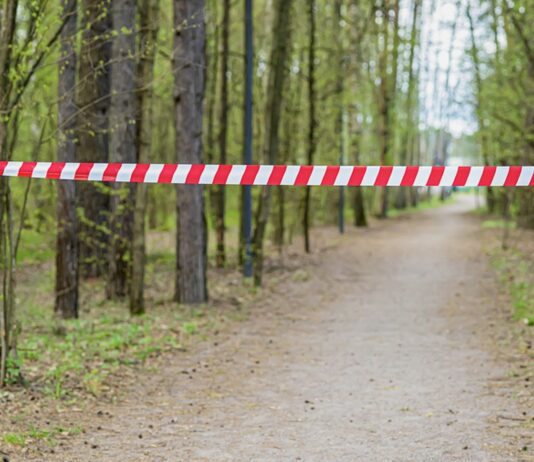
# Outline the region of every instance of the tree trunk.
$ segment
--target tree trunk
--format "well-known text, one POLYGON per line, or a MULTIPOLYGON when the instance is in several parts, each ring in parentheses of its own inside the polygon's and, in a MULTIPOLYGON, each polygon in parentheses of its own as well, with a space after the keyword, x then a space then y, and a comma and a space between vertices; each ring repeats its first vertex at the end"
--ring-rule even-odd
MULTIPOLYGON (((534 103, 533 99, 534 93, 534 48, 532 42, 532 35, 531 30, 524 30, 525 27, 531 26, 532 21, 528 22, 528 17, 525 9, 525 22, 519 22, 511 8, 508 13, 512 24, 525 58, 527 71, 525 90, 525 102, 526 110, 524 116, 524 127, 522 141, 524 145, 524 153, 521 157, 520 161, 521 165, 534 165, 534 103)), ((519 227, 527 229, 534 229, 534 188, 521 188, 517 191, 518 201, 518 216, 517 223, 519 227)))
MULTIPOLYGON (((140 59, 138 69, 138 99, 137 151, 139 163, 149 163, 151 159, 152 144, 151 139, 153 119, 152 98, 153 93, 152 86, 154 75, 154 65, 157 46, 157 40, 159 9, 159 0, 142 0, 140 4, 140 24, 139 39, 140 59)), ((133 227, 132 254, 132 270, 130 294, 130 311, 134 316, 145 312, 144 300, 144 284, 146 253, 145 246, 145 216, 147 205, 147 185, 143 183, 138 183, 135 189, 133 227)))
MULTIPOLYGON (((316 118, 315 64, 316 20, 316 7, 315 0, 308 0, 309 39, 308 52, 308 86, 309 108, 308 142, 307 149, 307 164, 312 165, 314 160, 314 156, 316 148, 316 138, 315 133, 317 123, 316 118)), ((311 191, 311 187, 306 187, 305 192, 303 215, 303 223, 304 243, 305 251, 310 254, 311 248, 309 227, 310 229, 310 211, 311 191)))
MULTIPOLYGON (((384 0, 382 7, 383 43, 379 59, 380 85, 379 110, 380 120, 380 165, 385 165, 389 162, 390 114, 390 97, 388 76, 389 36, 389 0, 384 0)), ((386 187, 380 189, 380 206, 379 217, 384 218, 387 216, 388 206, 388 191, 386 187)))
MULTIPOLYGON (((136 55, 136 0, 113 0, 112 7, 113 27, 116 35, 113 40, 111 74, 110 140, 110 158, 112 162, 123 163, 133 163, 137 162, 136 125, 138 97, 136 93, 136 64, 134 56, 136 55)), ((130 253, 133 234, 133 216, 134 188, 132 184, 113 183, 110 201, 110 238, 106 294, 108 299, 127 296, 130 271, 130 253)))
MULTIPOLYGON (((111 32, 111 2, 107 0, 83 0, 82 5, 82 37, 78 75, 77 105, 79 112, 77 120, 77 135, 78 139, 77 154, 79 162, 109 162, 108 136, 110 97, 110 70, 111 46, 109 39, 111 32)), ((81 274, 87 277, 104 275, 108 260, 107 256, 109 227, 109 199, 108 188, 103 184, 84 182, 77 186, 77 199, 82 215, 80 219, 80 263, 82 267, 81 274)))
MULTIPOLYGON (((175 81, 174 87, 176 145, 177 163, 193 164, 202 162, 202 124, 205 65, 205 41, 204 0, 174 0, 174 25, 175 29, 173 65, 175 81)), ((206 275, 207 265, 206 226, 204 210, 203 188, 199 185, 178 185, 177 190, 177 250, 176 261, 177 265, 175 299, 182 303, 204 303, 207 299, 207 286, 206 275)))
MULTIPOLYGON (((227 160, 228 117, 229 105, 229 94, 228 90, 229 76, 229 42, 231 5, 230 0, 224 0, 223 9, 222 36, 221 65, 221 100, 220 113, 219 151, 219 163, 226 164, 227 160)), ((216 219, 215 223, 216 231, 216 265, 220 268, 224 267, 226 259, 225 250, 225 196, 226 188, 223 184, 216 187, 216 219)))
MULTIPOLYGON (((416 83, 416 77, 414 71, 415 48, 417 43, 417 31, 420 0, 415 0, 413 5, 412 16, 412 24, 410 36, 410 46, 408 68, 408 90, 406 96, 406 121, 405 125, 402 129, 402 135, 399 161, 401 165, 408 165, 408 152, 411 140, 413 136, 414 129, 413 110, 413 102, 416 83)), ((396 204, 397 209, 403 209, 407 207, 409 198, 409 189, 400 186, 397 193, 396 204)))
MULTIPOLYGON (((466 15, 468 20, 471 42, 471 56, 473 63, 475 75, 476 93, 476 113, 479 124, 479 138, 481 143, 482 157, 485 165, 489 165, 489 150, 487 129, 484 117, 484 109, 482 101, 483 83, 480 67, 480 63, 477 44, 476 43, 473 20, 470 9, 470 4, 468 3, 466 10, 466 15)), ((486 187, 486 199, 488 210, 491 214, 494 211, 496 203, 494 192, 491 187, 486 187)))
MULTIPOLYGON (((76 183, 72 181, 59 181, 57 193, 57 225, 56 262, 55 313, 63 319, 78 318, 78 244, 76 206, 76 183)), ((75 46, 77 26, 77 0, 62 0, 62 15, 65 19, 65 25, 61 33, 60 53, 58 83, 58 145, 57 158, 58 162, 74 162, 76 158, 75 132, 76 126, 76 110, 75 97, 76 75, 76 57, 75 46)))
MULTIPOLYGON (((2 294, 0 328, 0 387, 4 385, 7 377, 7 359, 15 353, 16 345, 15 306, 15 260, 13 242, 13 220, 11 211, 11 196, 9 178, 0 178, 0 266, 2 270, 3 288, 2 294)), ((16 16, 18 1, 14 0, 5 0, 0 16, 0 114, 7 114, 10 100, 9 88, 10 86, 9 75, 16 25, 16 16)), ((9 160, 10 156, 8 149, 8 128, 9 120, 4 117, 0 117, 0 161, 9 160)))
MULTIPOLYGON (((278 156, 280 117, 286 71, 290 45, 290 36, 291 0, 276 0, 274 4, 275 14, 273 29, 273 43, 271 52, 267 93, 266 97, 265 128, 264 159, 271 164, 275 164, 278 156)), ((256 223, 253 235, 254 279, 255 285, 260 286, 262 281, 264 257, 263 250, 265 232, 270 211, 271 193, 271 187, 263 187, 256 213, 256 223)))

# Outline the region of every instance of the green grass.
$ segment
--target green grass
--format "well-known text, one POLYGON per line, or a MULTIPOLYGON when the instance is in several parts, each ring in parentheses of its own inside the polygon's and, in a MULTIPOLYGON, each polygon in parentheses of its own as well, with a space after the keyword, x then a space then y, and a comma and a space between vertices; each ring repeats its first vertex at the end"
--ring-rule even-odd
POLYGON ((532 275, 532 271, 531 264, 525 260, 523 256, 516 251, 509 251, 506 253, 502 252, 493 256, 492 261, 494 266, 499 273, 501 282, 506 288, 510 296, 514 312, 514 318, 521 321, 530 326, 534 326, 534 281, 532 275))
POLYGON ((51 232, 38 232, 33 229, 24 229, 21 234, 17 257, 17 263, 34 264, 41 263, 53 260, 55 253, 55 229, 51 232))
POLYGON ((26 438, 23 434, 19 433, 6 433, 3 437, 3 441, 8 444, 16 446, 20 446, 22 447, 26 445, 26 438))
POLYGON ((501 219, 487 219, 482 222, 482 228, 485 229, 501 229, 507 227, 510 229, 515 229, 516 227, 516 223, 512 221, 508 221, 501 219))
POLYGON ((39 441, 44 441, 48 446, 52 447, 56 445, 56 438, 61 435, 64 436, 73 436, 81 434, 84 430, 78 426, 66 428, 61 427, 57 427, 45 430, 30 426, 25 430, 17 432, 12 432, 4 434, 3 439, 4 443, 14 446, 25 447, 31 445, 32 442, 39 441))
POLYGON ((70 399, 82 388, 83 392, 98 396, 106 390, 108 378, 120 367, 141 364, 151 357, 172 350, 184 350, 193 336, 208 330, 206 325, 215 326, 222 319, 217 310, 207 307, 193 309, 183 306, 179 306, 166 299, 152 303, 147 307, 149 314, 137 317, 130 317, 126 303, 106 301, 103 297, 103 281, 85 281, 80 295, 85 299, 80 320, 57 321, 53 314, 53 275, 51 270, 30 273, 32 283, 21 290, 18 317, 24 327, 19 337, 17 362, 8 365, 9 381, 16 384, 22 376, 29 383, 39 383, 44 394, 55 399, 70 399))
POLYGON ((56 399, 69 398, 75 381, 80 380, 84 390, 96 396, 101 394, 108 376, 120 366, 141 363, 151 356, 166 351, 183 348, 182 343, 189 336, 197 333, 201 328, 197 322, 189 320, 190 316, 182 310, 168 316, 161 317, 154 315, 131 318, 127 315, 102 315, 96 318, 84 320, 63 321, 60 326, 44 325, 22 337, 19 344, 20 360, 17 370, 29 371, 44 368, 44 393, 56 399))

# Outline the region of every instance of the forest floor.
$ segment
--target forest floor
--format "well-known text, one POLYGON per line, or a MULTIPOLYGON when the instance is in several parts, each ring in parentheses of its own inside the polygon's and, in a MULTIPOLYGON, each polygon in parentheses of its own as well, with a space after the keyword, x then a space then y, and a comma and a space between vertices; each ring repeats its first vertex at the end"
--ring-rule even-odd
MULTIPOLYGON (((300 268, 286 274, 250 302, 248 319, 231 320, 211 335, 189 346, 187 354, 169 350, 147 369, 123 375, 122 392, 113 399, 100 399, 54 411, 55 421, 75 422, 79 430, 49 450, 19 452, 10 446, 11 461, 26 460, 77 462, 88 461, 352 461, 534 461, 534 377, 531 329, 511 317, 511 302, 491 265, 499 233, 481 228, 481 219, 473 214, 474 197, 460 194, 455 202, 442 207, 381 222, 366 230, 350 229, 342 238, 329 228, 314 230, 315 253, 298 262, 300 268)), ((40 409, 40 414, 52 413, 48 408, 40 409)))

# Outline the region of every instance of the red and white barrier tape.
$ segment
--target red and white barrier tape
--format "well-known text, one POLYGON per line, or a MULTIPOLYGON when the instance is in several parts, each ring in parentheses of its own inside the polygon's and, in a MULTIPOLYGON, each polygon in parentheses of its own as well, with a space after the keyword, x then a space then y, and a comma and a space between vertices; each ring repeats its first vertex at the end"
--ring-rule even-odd
POLYGON ((534 166, 355 166, 283 166, 261 165, 221 165, 93 163, 29 162, 10 162, 2 161, 0 165, 0 176, 90 181, 162 183, 183 184, 260 185, 329 186, 478 186, 534 186, 534 166))

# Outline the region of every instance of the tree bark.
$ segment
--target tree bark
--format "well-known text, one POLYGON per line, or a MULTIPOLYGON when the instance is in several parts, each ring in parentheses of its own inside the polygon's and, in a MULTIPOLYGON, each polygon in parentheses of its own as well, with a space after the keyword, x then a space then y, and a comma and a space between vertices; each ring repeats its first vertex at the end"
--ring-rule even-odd
MULTIPOLYGON (((136 4, 136 0, 113 0, 112 7, 113 28, 116 35, 113 40, 112 49, 110 127, 110 161, 120 163, 133 163, 137 161, 136 125, 138 97, 136 93, 136 4)), ((127 296, 130 270, 130 253, 133 234, 133 207, 135 187, 131 184, 113 183, 110 199, 110 238, 106 294, 108 299, 127 296)))
MULTIPOLYGON (((78 162, 109 162, 108 136, 110 99, 110 70, 111 44, 109 40, 111 29, 110 0, 82 0, 82 40, 79 58, 77 104, 79 112, 77 122, 78 141, 77 154, 78 162)), ((81 274, 88 278, 104 275, 108 260, 107 256, 109 227, 109 199, 108 188, 103 184, 84 182, 77 186, 77 199, 82 215, 80 219, 80 256, 81 274)))
MULTIPOLYGON (((355 187, 352 200, 353 204, 354 222, 354 226, 359 227, 367 227, 368 223, 365 205, 363 190, 361 187, 355 187)), ((360 165, 361 159, 360 153, 361 149, 361 140, 362 132, 360 124, 357 120, 356 113, 351 118, 352 123, 357 125, 351 137, 352 143, 352 148, 354 155, 354 161, 355 165, 360 165)))
MULTIPOLYGON (((159 11, 159 0, 141 0, 139 13, 140 21, 139 39, 140 49, 138 72, 138 99, 137 147, 138 163, 149 163, 151 159, 152 144, 151 140, 153 120, 153 108, 152 103, 155 55, 156 55, 159 11)), ((132 249, 132 270, 130 294, 130 311, 134 316, 145 312, 144 298, 144 285, 146 254, 145 245, 145 216, 147 205, 147 184, 139 183, 135 187, 132 249)))
MULTIPOLYGON (((389 51, 389 10, 390 12, 389 0, 384 0, 381 10, 382 14, 383 33, 383 48, 381 51, 379 59, 380 85, 379 109, 380 121, 380 164, 385 166, 389 162, 390 116, 390 98, 388 73, 389 59, 388 61, 389 51)), ((385 187, 380 190, 380 208, 379 217, 384 218, 387 216, 388 206, 388 191, 385 187)))
MULTIPOLYGON (((420 0, 415 0, 413 4, 412 15, 412 23, 410 37, 410 43, 408 69, 408 88, 406 96, 406 123, 402 129, 402 134, 399 159, 400 165, 408 165, 408 153, 414 130, 413 109, 413 105, 414 93, 416 85, 416 78, 414 70, 415 49, 417 42, 417 30, 420 4, 420 0)), ((397 195, 396 206, 399 210, 407 207, 409 198, 409 190, 403 187, 399 187, 397 195)))
MULTIPOLYGON (((205 67, 205 41, 204 0, 173 0, 174 6, 174 92, 176 143, 176 155, 178 163, 193 164, 202 162, 202 125, 205 67)), ((175 300, 182 303, 204 303, 208 298, 206 275, 207 265, 206 226, 204 208, 203 188, 199 185, 185 186, 180 184, 177 188, 177 230, 176 281, 175 300)))
MULTIPOLYGON (((481 143, 482 157, 485 165, 489 165, 489 147, 486 123, 484 117, 484 108, 482 102, 483 82, 480 67, 480 61, 475 37, 474 26, 469 2, 466 9, 466 15, 468 20, 471 42, 471 56, 473 63, 475 75, 476 93, 476 113, 479 124, 479 138, 481 143)), ((486 187, 486 199, 488 210, 491 214, 494 211, 496 203, 494 192, 491 187, 486 187)))
MULTIPOLYGON (((275 15, 273 27, 273 43, 271 53, 266 100, 265 123, 265 139, 263 151, 263 158, 270 164, 275 164, 278 157, 280 119, 284 85, 287 72, 286 68, 290 49, 290 38, 291 0, 276 0, 274 4, 275 15)), ((270 212, 271 188, 265 186, 262 190, 256 214, 256 223, 252 241, 254 265, 254 282, 257 286, 261 285, 263 273, 263 266, 264 260, 263 249, 266 227, 270 212)))
MULTIPOLYGON (((221 60, 221 99, 220 114, 219 118, 220 122, 220 129, 218 142, 219 146, 219 163, 226 164, 227 160, 228 120, 229 102, 229 93, 228 89, 229 79, 229 40, 230 28, 231 6, 230 0, 224 0, 223 5, 222 39, 221 60)), ((216 232, 216 265, 220 268, 224 267, 226 259, 225 250, 225 216, 226 188, 223 184, 216 187, 216 220, 215 224, 216 232)))
MULTIPOLYGON (((314 156, 316 149, 316 91, 315 87, 316 83, 315 71, 316 31, 316 5, 315 0, 308 0, 309 41, 308 48, 308 87, 309 109, 307 148, 307 164, 312 165, 314 160, 314 156)), ((305 192, 303 214, 303 223, 304 243, 305 251, 310 254, 311 248, 309 227, 310 229, 310 211, 311 191, 311 187, 306 187, 305 192)))
MULTIPOLYGON (((0 387, 4 385, 7 375, 7 360, 14 353, 16 346, 15 305, 15 258, 13 244, 13 222, 11 210, 11 196, 9 178, 0 178, 0 266, 2 270, 3 288, 2 294, 0 328, 0 387)), ((0 114, 7 114, 10 100, 9 87, 9 73, 16 27, 16 15, 19 1, 13 0, 5 0, 0 16, 0 114)), ((10 154, 8 150, 8 129, 9 119, 0 116, 0 160, 9 160, 10 154)))
MULTIPOLYGON (((64 319, 78 318, 78 272, 79 268, 78 255, 78 227, 76 211, 76 183, 72 181, 59 181, 57 193, 57 220, 56 265, 55 314, 64 319)), ((76 110, 75 97, 76 75, 76 55, 75 46, 77 27, 77 0, 62 0, 62 15, 65 21, 65 25, 61 33, 58 84, 58 145, 57 158, 59 162, 74 162, 76 158, 75 132, 76 128, 76 110)))

